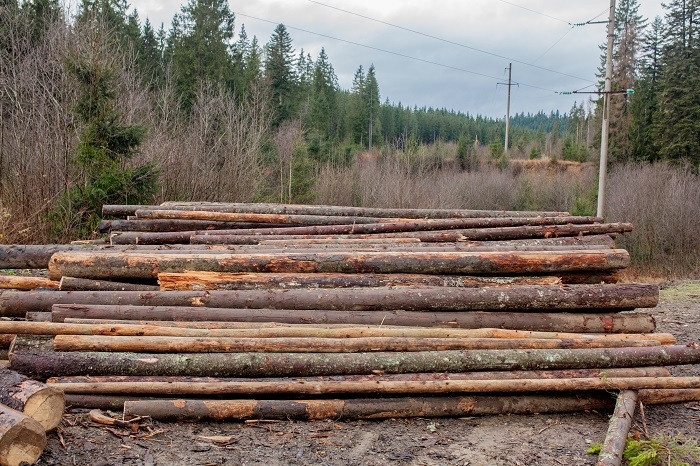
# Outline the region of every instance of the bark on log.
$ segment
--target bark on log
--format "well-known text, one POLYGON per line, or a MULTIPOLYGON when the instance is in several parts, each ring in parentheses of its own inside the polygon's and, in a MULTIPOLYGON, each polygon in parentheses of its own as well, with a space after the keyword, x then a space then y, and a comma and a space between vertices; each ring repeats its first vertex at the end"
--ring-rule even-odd
POLYGON ((4 334, 0 333, 0 349, 5 349, 9 347, 15 335, 13 334, 4 334))
POLYGON ((180 383, 179 388, 186 389, 186 384, 251 382, 268 383, 293 383, 340 382, 347 381, 371 383, 386 381, 434 381, 459 380, 547 379, 597 378, 662 377, 671 377, 669 370, 662 367, 642 367, 636 368, 561 370, 509 371, 494 371, 455 373, 431 373, 372 375, 353 375, 324 377, 274 378, 235 378, 144 376, 89 376, 55 377, 47 379, 46 384, 69 394, 85 393, 116 394, 120 393, 166 395, 193 394, 185 390, 175 393, 165 385, 149 387, 145 383, 180 383), (130 383, 142 384, 133 386, 133 392, 127 392, 130 383))
MULTIPOLYGON (((596 378, 592 378, 467 380, 454 378, 443 380, 377 380, 367 381, 361 380, 285 381, 259 381, 173 382, 133 381, 133 392, 126 382, 80 383, 53 385, 57 389, 76 389, 79 393, 150 394, 216 396, 248 396, 252 395, 261 397, 321 395, 330 396, 349 396, 373 394, 386 396, 391 395, 441 394, 454 393, 518 393, 592 391, 624 389, 699 389, 700 377, 641 377, 619 378, 596 378)), ((618 431, 617 418, 619 414, 617 409, 611 421, 611 429, 618 431)), ((627 435, 625 430, 622 440, 623 448, 627 435)))
POLYGON ((134 215, 137 210, 158 210, 163 208, 177 210, 199 210, 227 212, 247 212, 271 214, 296 214, 319 215, 358 216, 367 216, 395 218, 454 218, 520 216, 541 216, 570 215, 566 212, 482 210, 456 209, 421 209, 389 208, 375 208, 323 205, 266 204, 256 203, 226 203, 192 202, 187 203, 177 202, 165 202, 160 205, 104 205, 102 210, 103 215, 118 216, 134 215))
MULTIPOLYGON (((610 348, 659 346, 659 342, 654 340, 579 339, 483 338, 442 338, 386 337, 327 338, 307 337, 271 337, 265 338, 152 336, 146 338, 136 336, 70 335, 55 335, 54 346, 55 351, 84 351, 154 353, 244 353, 248 352, 267 353, 349 353, 372 352, 411 352, 428 351, 502 349, 610 348)), ((695 387, 659 387, 663 388, 697 388, 695 387)))
POLYGON ((225 273, 201 272, 167 273, 158 273, 158 280, 161 290, 177 290, 181 291, 196 290, 247 290, 277 288, 293 289, 300 288, 341 288, 364 287, 415 286, 469 287, 516 285, 558 285, 562 280, 556 276, 493 277, 483 276, 405 274, 343 274, 321 273, 310 274, 282 273, 225 273))
POLYGON ((58 289, 58 282, 42 277, 21 276, 9 275, 0 275, 0 289, 31 290, 39 288, 45 288, 58 289))
POLYGON ((24 335, 75 335, 209 337, 268 338, 329 338, 342 339, 382 337, 452 339, 456 338, 497 339, 553 339, 613 341, 624 342, 637 340, 654 341, 658 344, 675 344, 675 337, 669 333, 619 334, 599 334, 555 332, 540 332, 491 328, 465 329, 426 327, 354 326, 347 325, 326 327, 320 326, 274 324, 263 326, 256 325, 236 328, 209 328, 202 326, 202 322, 185 323, 179 322, 182 326, 167 326, 156 324, 115 323, 71 323, 16 321, 0 321, 0 331, 24 335), (186 327, 198 323, 200 327, 186 327))
POLYGON ((62 419, 65 406, 63 392, 36 381, 8 369, 0 367, 0 403, 25 414, 38 422, 48 431, 55 429, 62 419))
POLYGON ((130 231, 153 232, 167 232, 218 229, 257 228, 274 228, 288 225, 281 224, 269 223, 264 224, 258 223, 230 222, 203 220, 154 219, 147 220, 141 219, 134 220, 103 220, 98 223, 98 231, 101 233, 109 233, 112 231, 130 231))
POLYGON ((225 272, 366 273, 477 274, 494 275, 613 271, 629 266, 629 254, 623 249, 607 250, 567 251, 457 252, 350 252, 346 251, 272 254, 164 254, 104 252, 60 252, 53 255, 49 263, 50 278, 58 280, 63 276, 99 279, 156 279, 158 274, 163 272, 202 271, 225 272))
POLYGON ((232 213, 227 212, 195 211, 156 209, 136 210, 137 219, 164 219, 197 220, 256 223, 296 225, 313 225, 354 224, 375 223, 385 221, 396 221, 403 220, 397 218, 387 219, 376 217, 348 216, 326 216, 283 214, 263 214, 246 212, 232 213))
POLYGON ((35 463, 42 453, 46 445, 46 432, 40 423, 18 411, 0 404, 0 466, 17 466, 35 463))
POLYGON ((63 322, 66 318, 153 321, 189 321, 188 326, 200 321, 224 323, 260 323, 273 322, 295 324, 314 324, 371 325, 441 327, 475 329, 480 328, 498 328, 520 330, 586 333, 652 333, 656 327, 652 314, 643 312, 625 313, 528 313, 506 312, 445 312, 387 311, 346 311, 246 309, 199 307, 147 306, 117 305, 53 305, 52 321, 63 322))
POLYGON ((131 283, 91 279, 87 278, 79 278, 66 276, 62 276, 59 283, 59 289, 63 291, 155 291, 160 289, 160 286, 152 285, 131 283))
MULTIPOLYGON (((429 287, 412 289, 400 288, 382 288, 344 289, 251 290, 235 291, 161 291, 147 292, 125 291, 60 291, 4 292, 0 297, 0 316, 22 317, 27 312, 50 310, 53 304, 98 304, 176 306, 192 306, 224 308, 271 309, 300 310, 379 311, 405 310, 410 311, 485 311, 508 310, 515 312, 534 312, 539 310, 558 311, 578 311, 625 310, 640 307, 654 307, 658 300, 658 287, 654 285, 568 285, 544 287, 530 286, 514 286, 510 288, 463 288, 429 287)), ((72 314, 63 317, 92 317, 72 314)))
MULTIPOLYGON (((566 217, 525 217, 491 218, 437 219, 409 220, 399 219, 382 221, 378 219, 377 223, 367 223, 351 222, 352 217, 347 217, 347 221, 340 224, 328 224, 322 223, 305 226, 278 228, 243 228, 227 230, 221 228, 211 234, 242 235, 328 235, 392 233, 440 230, 490 228, 526 226, 580 224, 586 225, 603 222, 601 217, 568 216, 566 217)), ((234 215, 238 214, 215 214, 219 216, 234 215)), ((329 217, 335 219, 339 217, 329 217)))
MULTIPOLYGON (((635 387, 626 387, 618 395, 614 411, 609 423, 609 427, 597 462, 597 466, 620 466, 622 462, 627 439, 632 423, 638 396, 637 392, 629 388, 635 387)), ((666 388, 689 388, 687 387, 663 387, 666 388)), ((659 388, 657 387, 639 387, 642 388, 659 388)))
POLYGON ((700 364, 700 347, 695 346, 668 346, 592 349, 535 349, 526 351, 518 350, 478 350, 395 353, 199 353, 168 354, 146 353, 60 352, 33 351, 29 348, 10 353, 10 367, 18 372, 43 379, 55 376, 94 375, 149 375, 243 377, 274 377, 369 374, 379 371, 385 373, 454 372, 504 370, 538 370, 637 367, 663 365, 700 364))
MULTIPOLYGON (((328 239, 341 239, 354 236, 365 238, 373 237, 386 238, 418 238, 423 242, 495 241, 546 238, 561 236, 597 235, 615 233, 623 233, 632 231, 632 224, 626 223, 607 223, 605 224, 530 226, 426 231, 419 231, 399 233, 389 233, 337 235, 319 235, 328 239)), ((195 244, 256 244, 263 240, 279 238, 280 234, 258 235, 224 234, 224 230, 218 231, 204 231, 190 232, 190 243, 195 244)), ((113 235, 111 239, 112 244, 154 244, 171 242, 176 243, 182 242, 187 234, 180 234, 176 236, 166 233, 139 233, 133 234, 126 232, 113 235)), ((302 239, 309 236, 301 235, 286 235, 286 239, 302 239)))

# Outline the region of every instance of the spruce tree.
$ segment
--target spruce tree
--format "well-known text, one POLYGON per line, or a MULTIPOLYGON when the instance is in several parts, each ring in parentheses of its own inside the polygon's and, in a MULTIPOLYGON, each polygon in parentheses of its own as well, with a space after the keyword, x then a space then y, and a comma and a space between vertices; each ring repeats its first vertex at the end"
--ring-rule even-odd
POLYGON ((275 28, 270 40, 265 47, 265 78, 270 88, 273 108, 275 113, 275 123, 277 124, 292 117, 294 108, 294 97, 296 82, 296 75, 294 67, 294 51, 291 37, 282 23, 275 28))

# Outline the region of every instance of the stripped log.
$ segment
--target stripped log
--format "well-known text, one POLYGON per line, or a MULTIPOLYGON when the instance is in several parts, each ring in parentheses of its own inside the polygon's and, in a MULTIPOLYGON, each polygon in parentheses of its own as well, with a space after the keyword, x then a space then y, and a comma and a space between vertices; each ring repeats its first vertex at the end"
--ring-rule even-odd
POLYGON ((146 220, 139 219, 135 220, 103 220, 98 223, 98 231, 101 233, 108 233, 112 231, 170 232, 177 231, 221 229, 254 228, 272 228, 286 226, 272 223, 266 224, 257 223, 227 222, 203 220, 156 219, 146 220))
POLYGON ((388 251, 352 252, 344 251, 303 253, 263 254, 159 254, 140 253, 128 254, 116 252, 60 252, 53 255, 49 263, 49 277, 57 280, 64 276, 99 279, 157 279, 157 273, 190 271, 235 272, 351 273, 480 274, 492 275, 523 274, 536 274, 619 270, 629 266, 629 254, 623 249, 606 250, 566 251, 540 251, 438 252, 388 251))
MULTIPOLYGON (((429 327, 347 326, 316 327, 307 325, 291 325, 277 324, 240 328, 177 327, 150 324, 118 323, 93 323, 87 324, 73 323, 16 321, 0 321, 0 333, 5 332, 24 335, 77 335, 207 337, 270 338, 301 338, 342 339, 383 337, 453 339, 457 338, 492 339, 543 339, 566 340, 591 340, 624 342, 633 341, 653 341, 657 344, 673 344, 677 341, 672 334, 664 333, 629 334, 596 334, 553 332, 539 332, 490 328, 468 329, 453 329, 429 327)), ((186 325, 202 324, 199 322, 193 322, 186 325)))
MULTIPOLYGON (((67 335, 55 335, 54 346, 55 351, 88 351, 154 353, 242 353, 247 352, 270 353, 320 353, 399 352, 438 351, 472 349, 535 349, 558 348, 602 348, 658 346, 658 340, 625 340, 586 338, 582 339, 480 338, 442 338, 386 337, 327 338, 307 337, 272 337, 266 338, 151 336, 147 338, 136 336, 67 335)), ((695 387, 660 387, 664 388, 697 388, 695 387)))
POLYGON ((694 389, 681 389, 673 390, 669 389, 663 390, 655 389, 639 390, 638 393, 638 399, 645 404, 685 403, 686 402, 700 401, 700 390, 694 389))
POLYGON ((142 353, 66 352, 48 352, 29 348, 11 352, 10 367, 20 373, 42 378, 57 376, 90 375, 151 375, 241 377, 273 377, 369 374, 379 371, 386 373, 457 372, 496 370, 538 370, 635 367, 700 363, 700 346, 679 346, 585 349, 533 349, 526 352, 521 350, 478 350, 393 353, 196 353, 170 354, 142 353))
MULTIPOLYGON (((217 395, 228 396, 254 395, 258 396, 349 395, 363 395, 367 394, 390 395, 438 394, 445 393, 519 393, 593 391, 623 389, 700 389, 700 377, 656 377, 598 378, 589 378, 515 379, 471 380, 453 378, 442 380, 373 380, 271 381, 162 382, 144 381, 133 381, 134 392, 130 392, 128 382, 64 383, 53 387, 79 390, 79 393, 90 393, 90 388, 96 393, 130 394, 135 393, 158 394, 189 394, 205 396, 217 395)), ((616 412, 613 421, 620 414, 616 412)), ((621 445, 626 437, 626 431, 621 445)))
POLYGON ((304 225, 360 224, 387 221, 398 221, 402 219, 387 219, 376 217, 348 216, 325 216, 286 214, 263 214, 247 212, 232 213, 228 212, 194 211, 157 209, 136 210, 136 217, 142 219, 165 219, 198 220, 233 222, 304 225))
POLYGON ((38 460, 46 445, 46 435, 44 427, 37 421, 16 410, 0 404, 0 466, 17 466, 33 464, 38 460))
MULTIPOLYGON (((637 387, 620 387, 624 388, 618 395, 614 411, 609 423, 609 427, 603 444, 600 452, 597 464, 599 466, 620 466, 622 462, 628 435, 633 421, 635 408, 637 402, 638 396, 637 392, 632 389, 637 387)), ((687 387, 662 387, 665 388, 689 388, 687 387)), ((661 388, 659 387, 642 387, 645 388, 661 388)))
MULTIPOLYGON (((236 235, 322 235, 390 233, 441 230, 487 228, 548 225, 585 224, 585 225, 603 222, 601 217, 569 216, 565 217, 521 217, 499 218, 467 218, 445 219, 404 220, 398 219, 382 221, 375 223, 354 223, 349 220, 340 224, 327 224, 323 223, 306 226, 279 228, 258 228, 225 230, 221 229, 213 234, 236 235)), ((234 214, 208 213, 207 215, 225 216, 234 214)), ((196 214, 196 212, 190 212, 182 211, 181 214, 196 214)))
POLYGON ((182 321, 192 325, 199 321, 207 321, 219 323, 256 323, 275 322, 293 324, 377 325, 464 328, 470 329, 483 328, 498 328, 520 330, 586 333, 649 333, 655 330, 655 321, 650 313, 528 313, 506 312, 456 312, 384 311, 348 311, 244 309, 193 307, 113 305, 48 305, 54 322, 63 322, 66 318, 155 321, 182 321))
POLYGON ((365 287, 410 286, 474 287, 485 286, 534 285, 556 285, 561 283, 561 279, 556 276, 494 277, 482 276, 405 274, 342 274, 320 273, 309 274, 283 273, 225 273, 200 271, 198 272, 170 273, 158 273, 158 280, 161 290, 244 290, 278 288, 340 288, 365 287))
POLYGON ((63 291, 155 291, 160 289, 159 286, 153 285, 131 283, 102 280, 97 280, 86 278, 79 278, 66 276, 62 276, 59 285, 59 289, 63 291))
MULTIPOLYGON (((658 300, 658 287, 654 285, 631 284, 627 285, 569 285, 542 287, 528 286, 514 286, 510 288, 461 288, 431 287, 411 289, 397 288, 363 288, 361 294, 355 289, 321 289, 214 291, 161 291, 147 292, 125 291, 62 291, 4 292, 0 297, 0 316, 23 316, 27 312, 50 310, 53 304, 95 304, 114 303, 124 305, 192 306, 228 308, 306 310, 373 311, 407 310, 412 311, 451 311, 510 310, 516 312, 546 310, 552 311, 613 310, 623 310, 641 307, 654 307, 658 300)), ((81 315, 65 315, 73 318, 81 315)))
POLYGON ((62 419, 65 406, 63 393, 42 383, 33 380, 6 368, 0 368, 0 403, 21 412, 37 421, 48 431, 55 429, 62 419))
POLYGON ((641 367, 635 368, 563 370, 507 371, 492 371, 457 373, 426 373, 408 374, 325 376, 296 378, 231 378, 197 377, 139 376, 89 376, 55 377, 47 379, 46 384, 66 393, 127 394, 173 395, 194 394, 188 390, 187 384, 252 382, 265 383, 291 382, 306 383, 347 381, 373 383, 379 381, 434 381, 457 380, 548 379, 598 378, 661 377, 671 377, 669 370, 662 367, 641 367), (176 386, 156 385, 149 387, 146 383, 177 383, 177 390, 173 391, 176 386), (129 392, 127 386, 134 382, 133 391, 129 392))
POLYGON ((32 290, 39 288, 46 288, 57 289, 59 284, 55 281, 42 277, 23 276, 13 275, 0 275, 0 289, 32 290))
POLYGON ((527 216, 544 216, 569 215, 569 212, 484 210, 462 209, 417 209, 395 208, 376 208, 324 205, 275 204, 255 203, 224 203, 202 202, 164 202, 160 206, 150 205, 104 205, 102 210, 103 215, 116 216, 134 215, 137 210, 158 210, 162 209, 183 210, 201 210, 217 212, 248 212, 270 214, 291 214, 349 216, 363 216, 393 218, 451 218, 474 217, 527 216))

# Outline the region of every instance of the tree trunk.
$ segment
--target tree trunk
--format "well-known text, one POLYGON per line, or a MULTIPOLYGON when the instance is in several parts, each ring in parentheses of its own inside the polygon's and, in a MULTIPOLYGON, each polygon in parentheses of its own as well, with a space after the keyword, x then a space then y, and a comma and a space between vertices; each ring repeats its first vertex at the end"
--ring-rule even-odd
POLYGON ((59 284, 55 281, 42 277, 21 276, 9 275, 0 275, 0 289, 31 290, 39 288, 48 288, 57 289, 59 284))
POLYGON ((315 324, 371 325, 437 327, 476 329, 481 328, 498 328, 520 330, 584 333, 649 333, 655 330, 655 322, 651 313, 528 313, 506 312, 445 312, 395 311, 349 311, 242 309, 199 307, 111 305, 59 305, 53 305, 52 318, 53 322, 63 322, 66 318, 157 321, 189 321, 188 326, 200 321, 224 323, 275 322, 293 324, 315 324))
POLYGON ((0 349, 5 349, 9 347, 15 335, 13 334, 6 334, 0 333, 0 349))
POLYGON ((98 280, 86 278, 80 278, 65 276, 61 276, 59 289, 63 291, 155 291, 161 288, 155 285, 149 285, 132 283, 98 280))
POLYGON ((204 327, 202 322, 185 323, 178 321, 178 327, 155 324, 115 323, 100 322, 94 323, 75 323, 12 321, 0 321, 0 335, 4 332, 25 335, 81 335, 201 337, 274 338, 331 338, 342 339, 383 337, 451 339, 536 339, 613 341, 624 342, 637 340, 654 341, 658 344, 675 344, 675 336, 665 333, 627 334, 599 334, 548 332, 539 332, 488 328, 472 329, 457 329, 429 327, 352 326, 346 325, 325 327, 321 326, 272 324, 265 326, 252 325, 238 328, 204 327), (200 327, 186 327, 197 323, 200 327))
POLYGON ((116 252, 60 252, 53 255, 49 263, 50 278, 58 280, 63 276, 99 279, 155 279, 160 272, 202 271, 223 272, 363 273, 473 274, 499 275, 508 274, 538 274, 601 271, 610 271, 629 267, 629 254, 623 249, 588 251, 456 252, 414 252, 410 251, 370 252, 349 252, 345 251, 302 253, 254 254, 157 254, 141 253, 127 254, 116 252))
POLYGON ((154 219, 150 220, 137 219, 135 220, 101 220, 97 228, 100 233, 109 233, 113 231, 166 232, 219 229, 256 228, 272 228, 286 226, 272 223, 267 224, 236 222, 227 222, 203 220, 154 219))
POLYGON ((655 340, 580 339, 482 338, 437 338, 391 337, 322 338, 312 337, 271 337, 265 338, 152 336, 145 338, 138 336, 66 335, 55 335, 54 346, 55 351, 87 351, 157 353, 243 353, 247 352, 270 353, 337 353, 438 351, 476 349, 535 349, 558 348, 602 348, 625 347, 658 346, 659 342, 655 340))
POLYGON ((48 431, 55 429, 62 419, 65 405, 63 393, 42 383, 33 380, 25 376, 5 368, 0 368, 0 403, 21 412, 37 421, 48 431))
POLYGON ((533 349, 526 352, 521 350, 478 350, 386 353, 193 353, 171 354, 144 353, 66 352, 50 352, 27 349, 17 350, 10 354, 10 367, 14 370, 35 377, 46 378, 56 376, 88 375, 151 375, 241 377, 274 377, 369 374, 373 373, 458 372, 496 370, 538 370, 637 367, 660 365, 700 364, 700 347, 678 346, 589 349, 533 349))
POLYGON ((42 453, 46 445, 46 435, 45 430, 40 423, 18 411, 0 404, 0 466, 19 466, 25 464, 34 464, 42 453))
MULTIPOLYGON (((101 304, 114 303, 123 305, 189 306, 202 307, 263 309, 362 311, 389 311, 396 310, 419 311, 485 311, 508 310, 516 312, 545 310, 549 311, 614 310, 627 310, 639 307, 654 307, 658 300, 658 287, 654 285, 569 285, 545 287, 529 286, 514 286, 510 288, 464 288, 430 287, 411 289, 402 288, 322 289, 211 291, 158 291, 148 292, 126 291, 42 291, 21 292, 7 291, 0 295, 0 316, 22 317, 27 312, 50 310, 53 304, 101 304)), ((72 317, 82 317, 79 315, 64 315, 72 317)))
POLYGON ((635 408, 638 397, 638 393, 631 389, 638 388, 689 388, 687 387, 618 387, 624 389, 619 393, 613 414, 610 420, 608 429, 599 457, 597 466, 620 466, 622 462, 628 435, 633 421, 635 408))
POLYGON ((231 213, 227 212, 171 210, 147 210, 136 210, 137 219, 164 219, 197 220, 232 222, 263 223, 272 224, 312 225, 353 224, 375 223, 385 221, 398 221, 402 219, 387 219, 376 217, 348 216, 324 216, 289 214, 264 214, 244 212, 231 213))

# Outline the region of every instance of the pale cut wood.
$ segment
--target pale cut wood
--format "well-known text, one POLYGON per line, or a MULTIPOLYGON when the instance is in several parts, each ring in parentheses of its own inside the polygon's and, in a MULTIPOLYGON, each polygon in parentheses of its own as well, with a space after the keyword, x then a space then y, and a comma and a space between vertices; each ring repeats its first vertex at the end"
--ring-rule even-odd
POLYGON ((0 466, 18 466, 28 464, 34 464, 40 456, 46 445, 46 435, 44 429, 40 423, 18 411, 0 404, 0 466))
POLYGON ((0 368, 0 402, 36 420, 48 431, 55 429, 59 424, 62 418, 65 406, 64 397, 62 393, 44 384, 5 368, 0 368))
POLYGON ((39 288, 48 288, 57 289, 59 286, 58 282, 42 277, 23 276, 15 275, 0 275, 0 289, 32 290, 39 288))

